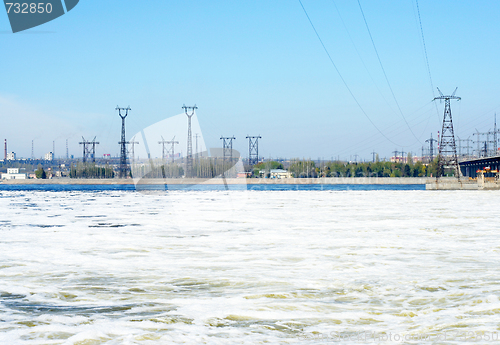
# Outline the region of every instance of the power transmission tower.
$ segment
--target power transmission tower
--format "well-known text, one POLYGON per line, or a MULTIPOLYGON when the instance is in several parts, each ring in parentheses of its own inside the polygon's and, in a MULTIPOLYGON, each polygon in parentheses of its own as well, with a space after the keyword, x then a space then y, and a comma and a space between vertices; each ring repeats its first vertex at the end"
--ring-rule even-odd
POLYGON ((477 145, 476 154, 477 154, 477 158, 480 158, 481 156, 481 150, 480 148, 481 144, 481 140, 480 140, 482 133, 480 133, 476 128, 476 133, 473 133, 473 137, 474 135, 478 138, 474 141, 477 145))
POLYGON ((191 177, 192 175, 192 167, 193 163, 192 158, 192 138, 191 119, 194 114, 196 109, 197 109, 196 105, 189 107, 183 105, 182 109, 183 108, 188 118, 188 131, 187 148, 186 173, 186 177, 191 177))
POLYGON ((249 139, 249 156, 248 160, 250 165, 252 166, 257 164, 259 160, 258 145, 258 141, 261 137, 260 135, 258 136, 248 136, 245 138, 249 139))
MULTIPOLYGON (((133 163, 134 161, 135 163, 135 145, 140 143, 136 141, 130 141, 127 143, 131 145, 131 150, 129 152, 129 157, 131 157, 133 163)), ((148 158, 150 158, 150 153, 148 153, 148 158)))
POLYGON ((486 133, 487 137, 488 147, 489 148, 487 156, 491 157, 492 156, 496 156, 498 153, 498 132, 496 122, 496 114, 495 112, 494 128, 492 132, 491 130, 486 133), (494 139, 490 140, 490 139, 490 135, 492 135, 494 139))
POLYGON ((128 173, 130 169, 128 165, 127 158, 127 144, 130 143, 126 141, 125 130, 125 119, 128 115, 128 111, 132 109, 130 107, 124 108, 120 108, 118 105, 115 110, 119 110, 119 115, 122 121, 122 125, 121 140, 119 143, 121 146, 120 159, 119 176, 122 178, 126 178, 128 173), (121 111, 125 111, 125 115, 122 115, 121 111))
POLYGON ((461 98, 455 95, 457 87, 451 96, 446 96, 438 89, 440 96, 436 97, 432 100, 444 100, 445 102, 444 116, 440 141, 438 161, 438 172, 436 178, 443 176, 446 168, 454 168, 456 176, 460 182, 460 171, 458 163, 452 119, 450 101, 452 99, 461 100, 461 98))
POLYGON ((162 140, 157 143, 162 145, 162 161, 164 161, 166 156, 167 152, 165 149, 165 144, 167 144, 167 141, 162 137, 164 136, 161 136, 162 140))
POLYGON ((88 141, 82 136, 83 141, 78 144, 83 145, 83 153, 82 157, 83 163, 86 163, 88 159, 91 159, 93 163, 94 161, 95 163, 95 146, 100 143, 95 141, 96 136, 92 141, 88 141))
POLYGON ((166 144, 171 144, 171 149, 167 151, 167 155, 168 153, 172 159, 172 163, 173 163, 175 158, 174 147, 175 144, 179 144, 179 141, 174 141, 175 137, 175 135, 171 141, 166 141, 166 144))
POLYGON ((495 156, 498 155, 499 151, 498 153, 499 146, 498 148, 498 136, 499 130, 497 128, 496 117, 496 113, 495 113, 494 130, 494 144, 495 156))
POLYGON ((66 139, 66 159, 69 159, 69 155, 68 144, 68 139, 66 139))
POLYGON ((222 137, 222 135, 220 139, 223 140, 223 160, 225 161, 227 156, 228 158, 229 156, 230 161, 232 161, 232 155, 233 151, 232 146, 232 141, 236 139, 233 135, 233 137, 222 137))
POLYGON ((405 161, 405 154, 408 152, 404 152, 403 150, 400 152, 401 156, 401 163, 404 163, 405 161))
POLYGON ((430 149, 429 154, 430 154, 429 159, 429 163, 433 161, 434 159, 434 142, 437 142, 437 140, 432 138, 432 133, 431 131, 431 137, 425 141, 428 142, 429 142, 430 149))
POLYGON ((395 160, 393 161, 398 162, 398 155, 399 151, 396 150, 391 153, 394 153, 395 160))
POLYGON ((464 140, 467 144, 468 145, 464 147, 467 149, 467 159, 470 159, 470 153, 469 149, 472 149, 472 146, 470 146, 470 142, 472 141, 470 138, 469 136, 468 138, 464 140))
POLYGON ((34 152, 34 140, 32 140, 32 146, 31 155, 31 159, 33 160, 35 159, 34 152))
POLYGON ((470 138, 464 139, 460 139, 458 136, 458 156, 459 158, 466 157, 468 160, 469 154, 469 148, 471 148, 469 145, 470 140, 471 142, 470 138), (466 154, 464 154, 462 148, 465 148, 466 150, 466 154), (463 147, 462 142, 466 142, 466 146, 464 146, 463 147))

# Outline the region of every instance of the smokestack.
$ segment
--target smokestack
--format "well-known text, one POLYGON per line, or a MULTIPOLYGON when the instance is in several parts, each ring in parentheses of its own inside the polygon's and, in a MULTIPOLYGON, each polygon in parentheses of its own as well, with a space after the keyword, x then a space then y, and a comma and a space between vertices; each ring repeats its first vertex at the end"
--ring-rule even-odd
POLYGON ((7 139, 5 139, 4 154, 4 159, 6 162, 7 158, 7 139))

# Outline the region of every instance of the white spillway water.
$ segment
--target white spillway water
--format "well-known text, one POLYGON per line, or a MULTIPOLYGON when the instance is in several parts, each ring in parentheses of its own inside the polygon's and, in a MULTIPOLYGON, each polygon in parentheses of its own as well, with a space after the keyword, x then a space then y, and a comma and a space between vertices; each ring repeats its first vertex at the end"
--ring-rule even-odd
POLYGON ((417 191, 324 191, 172 192, 162 195, 150 195, 127 191, 86 192, 1 191, 0 199, 0 344, 314 344, 333 343, 352 344, 363 343, 362 331, 379 338, 365 339, 364 343, 385 343, 386 336, 399 343, 437 343, 437 337, 413 342, 398 337, 422 335, 447 337, 445 344, 459 344, 500 332, 500 260, 499 193, 466 191, 435 192, 417 191))

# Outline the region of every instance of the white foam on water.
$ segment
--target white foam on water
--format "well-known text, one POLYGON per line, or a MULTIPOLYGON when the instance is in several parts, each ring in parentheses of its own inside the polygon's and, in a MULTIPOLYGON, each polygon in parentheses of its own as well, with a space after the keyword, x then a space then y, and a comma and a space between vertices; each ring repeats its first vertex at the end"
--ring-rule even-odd
MULTIPOLYGON (((403 191, 206 191, 177 191, 153 195, 122 191, 90 192, 19 192, 1 191, 0 199, 0 344, 151 344, 174 343, 191 344, 322 343, 304 336, 352 335, 361 332, 438 335, 444 332, 497 332, 500 317, 499 286, 500 248, 497 206, 500 198, 496 192, 454 191, 447 192, 403 191)), ((463 343, 459 338, 448 339, 448 344, 463 343)), ((346 338, 341 343, 354 344, 361 342, 346 338)))

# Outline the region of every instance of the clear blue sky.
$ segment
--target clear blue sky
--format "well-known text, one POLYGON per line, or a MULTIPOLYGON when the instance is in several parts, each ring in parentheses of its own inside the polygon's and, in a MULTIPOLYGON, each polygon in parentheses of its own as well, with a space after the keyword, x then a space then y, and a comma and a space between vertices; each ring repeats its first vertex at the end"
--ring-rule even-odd
MULTIPOLYGON (((422 144, 431 134, 440 130, 444 105, 430 103, 434 96, 426 64, 415 0, 360 1, 377 50, 396 99, 415 136, 409 130, 390 91, 366 28, 357 0, 301 0, 340 73, 363 109, 383 135, 372 125, 351 95, 323 49, 298 0, 180 1, 103 1, 81 0, 78 6, 60 18, 22 33, 12 34, 6 13, 0 10, 1 81, 0 86, 0 138, 9 140, 9 150, 23 157, 31 157, 31 140, 35 139, 35 157, 52 150, 52 141, 56 140, 56 156, 65 155, 65 140, 69 138, 70 154, 81 155, 78 143, 82 136, 99 140, 98 154, 119 152, 120 120, 114 109, 116 105, 132 107, 126 131, 130 135, 161 120, 182 113, 182 104, 199 106, 197 114, 207 147, 220 147, 220 136, 236 136, 235 148, 247 155, 248 145, 245 135, 261 135, 260 154, 266 157, 338 157, 348 159, 356 154, 368 160, 373 150, 388 158, 395 149, 420 153, 422 144)), ((492 128, 495 110, 500 115, 499 68, 500 48, 499 1, 439 1, 419 0, 419 6, 433 84, 449 95, 457 87, 463 101, 451 103, 456 133, 462 138, 492 128)))

